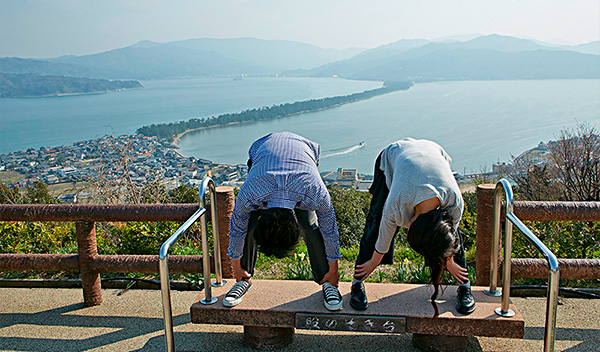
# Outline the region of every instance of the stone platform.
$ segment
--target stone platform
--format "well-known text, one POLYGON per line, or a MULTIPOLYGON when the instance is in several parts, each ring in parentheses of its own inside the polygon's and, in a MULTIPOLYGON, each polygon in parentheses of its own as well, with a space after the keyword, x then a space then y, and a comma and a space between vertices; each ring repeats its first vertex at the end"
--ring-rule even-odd
MULTIPOLYGON (((191 319, 192 323, 235 325, 244 325, 246 340, 251 346, 258 348, 280 347, 290 342, 293 337, 294 328, 318 330, 363 331, 377 333, 412 333, 415 344, 422 340, 430 340, 435 344, 445 341, 453 341, 459 345, 465 341, 467 336, 485 336, 519 338, 524 338, 524 320, 511 303, 510 308, 517 313, 514 317, 507 318, 496 315, 493 310, 500 306, 501 297, 490 297, 482 293, 485 287, 473 287, 472 291, 478 306, 472 314, 466 316, 457 312, 454 307, 456 299, 456 286, 447 286, 437 301, 440 314, 437 318, 432 318, 434 311, 429 299, 433 291, 432 286, 404 284, 391 284, 369 283, 365 285, 370 307, 365 311, 356 311, 350 307, 350 283, 344 282, 340 283, 340 290, 344 300, 342 311, 329 312, 324 306, 320 286, 313 282, 297 281, 254 280, 253 288, 238 306, 231 308, 222 305, 223 297, 233 284, 231 279, 224 287, 212 288, 213 296, 218 297, 218 302, 212 305, 204 305, 199 302, 205 297, 201 295, 191 307, 191 319), (439 342, 433 342, 437 335, 439 342), (272 339, 282 341, 278 343, 272 339)), ((427 350, 436 350, 423 346, 427 350)))

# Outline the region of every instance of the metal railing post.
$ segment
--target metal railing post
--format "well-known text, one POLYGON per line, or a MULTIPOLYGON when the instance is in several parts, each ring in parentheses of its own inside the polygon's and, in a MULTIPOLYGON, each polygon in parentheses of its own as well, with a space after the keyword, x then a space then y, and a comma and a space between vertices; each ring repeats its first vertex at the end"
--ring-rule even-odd
MULTIPOLYGON (((210 190, 212 232, 213 234, 213 253, 215 265, 215 271, 216 281, 210 284, 215 287, 220 287, 225 285, 226 281, 222 279, 222 268, 220 246, 219 225, 217 211, 216 187, 211 178, 205 178, 202 183, 199 196, 202 208, 206 208, 206 190, 210 190)), ((207 234, 204 229, 202 233, 203 238, 202 241, 207 243, 207 234)), ((207 283, 205 278, 205 280, 205 286, 207 283)), ((208 300, 208 295, 206 299, 208 300)))
POLYGON ((168 252, 170 248, 189 227, 201 216, 207 211, 203 208, 200 208, 182 225, 164 242, 160 249, 159 256, 159 268, 161 292, 163 310, 163 314, 165 330, 165 339, 167 351, 171 352, 174 351, 174 342, 172 316, 172 311, 170 295, 170 288, 168 262, 168 252))
POLYGON ((549 272, 549 278, 547 294, 546 314, 544 344, 544 351, 553 351, 554 349, 559 286, 559 278, 560 278, 558 261, 556 257, 525 225, 513 212, 513 206, 514 202, 513 197, 512 188, 509 182, 505 179, 501 179, 496 186, 494 194, 493 242, 492 247, 491 270, 490 275, 491 281, 489 290, 485 290, 484 293, 494 296, 499 295, 496 289, 497 271, 498 244, 500 237, 500 212, 502 191, 503 189, 506 196, 506 210, 503 273, 502 279, 503 283, 501 307, 495 309, 495 313, 501 316, 507 317, 511 317, 516 314, 509 308, 510 294, 511 270, 512 234, 513 225, 517 227, 526 237, 544 256, 548 262, 549 272))
POLYGON ((511 213, 507 216, 507 220, 513 223, 544 256, 547 261, 549 269, 549 279, 547 293, 546 316, 544 340, 544 351, 553 351, 554 347, 556 323, 558 300, 560 274, 558 261, 556 257, 521 221, 517 216, 511 213))
MULTIPOLYGON (((167 351, 171 352, 175 350, 170 293, 170 287, 168 263, 168 252, 171 246, 178 240, 181 235, 199 219, 201 219, 203 272, 204 280, 205 299, 199 300, 203 304, 212 304, 218 301, 217 297, 212 297, 211 293, 210 274, 210 254, 208 248, 207 227, 205 201, 206 190, 210 187, 211 191, 211 203, 213 234, 216 226, 217 239, 214 243, 215 251, 215 260, 219 259, 220 264, 220 252, 218 237, 218 229, 216 205, 216 191, 214 183, 210 177, 205 177, 202 182, 199 192, 201 205, 199 209, 164 242, 160 249, 159 256, 159 269, 165 333, 165 341, 167 351)), ((220 271, 216 276, 220 278, 221 274, 220 271)), ((220 265, 217 268, 220 270, 220 265)))

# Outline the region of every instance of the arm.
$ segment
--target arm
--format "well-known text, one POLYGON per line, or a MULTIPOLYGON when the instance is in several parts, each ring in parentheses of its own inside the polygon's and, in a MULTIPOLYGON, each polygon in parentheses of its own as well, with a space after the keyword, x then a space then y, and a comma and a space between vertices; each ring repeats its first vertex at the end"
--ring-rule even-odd
POLYGON ((234 276, 236 280, 236 282, 240 281, 243 279, 250 279, 251 277, 252 276, 241 267, 241 260, 239 259, 237 260, 232 260, 232 264, 234 273, 234 276))
POLYGON ((451 256, 447 258, 446 264, 446 268, 456 279, 459 283, 465 283, 469 281, 468 274, 468 270, 464 268, 463 268, 454 262, 453 256, 451 256))
POLYGON ((323 237, 326 256, 329 263, 336 262, 336 268, 337 266, 337 261, 341 256, 339 252, 339 232, 337 226, 335 214, 332 203, 327 191, 324 187, 323 190, 324 194, 319 202, 319 207, 315 210, 319 224, 319 228, 323 237))
POLYGON ((230 221, 229 228, 229 239, 228 256, 232 258, 234 261, 240 259, 243 253, 244 244, 248 229, 248 224, 251 211, 255 209, 242 192, 240 192, 236 200, 230 221))
POLYGON ((380 253, 375 250, 370 260, 363 264, 355 266, 355 271, 354 276, 362 280, 366 279, 381 262, 383 258, 384 254, 380 253))
POLYGON ((384 209, 382 218, 380 224, 378 239, 375 245, 375 249, 373 252, 371 259, 364 263, 355 267, 354 276, 363 280, 367 278, 381 262, 385 253, 390 249, 391 241, 397 229, 397 226, 394 220, 390 217, 385 215, 390 212, 385 210, 390 204, 386 202, 384 209))
POLYGON ((338 287, 339 283, 339 277, 338 262, 337 260, 333 262, 329 262, 329 270, 325 275, 321 281, 320 283, 323 284, 324 282, 328 282, 337 287, 338 287))

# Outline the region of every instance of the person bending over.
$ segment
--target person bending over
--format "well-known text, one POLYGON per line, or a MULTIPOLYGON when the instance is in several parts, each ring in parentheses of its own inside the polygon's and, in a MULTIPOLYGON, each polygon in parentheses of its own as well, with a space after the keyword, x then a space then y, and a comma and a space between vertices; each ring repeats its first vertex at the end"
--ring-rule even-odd
POLYGON ((232 259, 236 283, 224 298, 223 304, 230 307, 239 304, 244 296, 252 287, 251 277, 254 273, 258 252, 282 258, 294 253, 301 234, 306 244, 314 280, 322 286, 325 307, 330 310, 339 310, 342 306, 342 298, 338 290, 339 274, 338 270, 339 246, 339 235, 331 199, 318 171, 319 145, 301 136, 288 132, 281 132, 267 135, 255 141, 250 148, 248 161, 249 171, 247 177, 238 194, 230 221, 228 254, 232 259))
POLYGON ((434 316, 440 315, 435 301, 446 269, 454 276, 459 283, 456 307, 457 311, 463 314, 471 314, 475 308, 475 302, 471 292, 466 264, 462 237, 458 229, 464 206, 461 193, 450 167, 451 159, 442 147, 432 141, 407 138, 393 143, 382 151, 375 162, 374 180, 370 190, 372 198, 361 241, 351 289, 351 307, 357 310, 365 310, 369 306, 363 282, 379 264, 393 264, 393 240, 400 226, 408 229, 408 243, 414 250, 424 257, 425 263, 430 269, 431 281, 435 289, 431 301, 435 311, 434 316))

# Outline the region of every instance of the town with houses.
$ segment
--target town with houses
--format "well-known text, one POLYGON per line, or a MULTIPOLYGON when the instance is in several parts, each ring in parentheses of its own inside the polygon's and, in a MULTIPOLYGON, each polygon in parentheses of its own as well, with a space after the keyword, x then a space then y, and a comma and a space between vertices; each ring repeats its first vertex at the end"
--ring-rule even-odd
MULTIPOLYGON (((70 146, 32 148, 22 151, 0 154, 0 172, 13 171, 21 175, 20 179, 4 183, 11 188, 22 188, 31 185, 35 182, 42 181, 48 185, 85 183, 97 181, 101 179, 108 181, 124 177, 136 184, 160 183, 170 190, 181 186, 198 187, 204 177, 209 173, 217 185, 229 185, 236 188, 241 186, 247 174, 247 164, 230 164, 216 163, 209 160, 181 156, 171 145, 166 146, 156 138, 139 135, 124 135, 116 137, 108 136, 97 139, 77 142, 70 146)), ((372 182, 372 176, 359 174, 355 169, 340 169, 334 171, 322 172, 321 176, 325 184, 335 184, 344 187, 366 191, 372 182)), ((57 195, 64 202, 69 203, 77 199, 77 195, 71 192, 57 195)))

